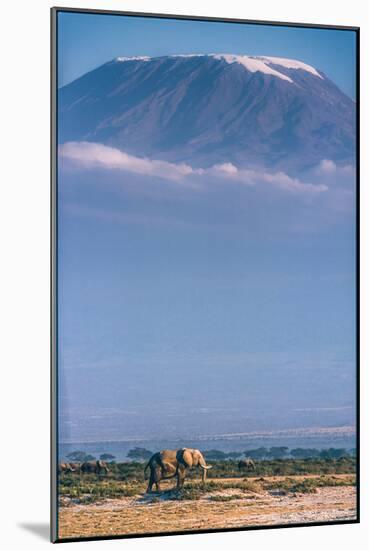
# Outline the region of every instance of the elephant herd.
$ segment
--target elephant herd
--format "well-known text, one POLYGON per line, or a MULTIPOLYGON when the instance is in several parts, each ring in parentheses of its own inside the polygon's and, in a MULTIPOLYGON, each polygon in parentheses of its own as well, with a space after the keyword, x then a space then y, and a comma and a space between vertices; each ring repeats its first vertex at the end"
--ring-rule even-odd
MULTIPOLYGON (((145 479, 148 479, 147 493, 152 492, 154 484, 158 493, 161 489, 160 484, 162 480, 167 479, 176 478, 177 482, 177 489, 182 489, 187 473, 194 467, 200 467, 202 474, 202 482, 205 483, 207 471, 213 466, 207 465, 203 454, 197 449, 182 448, 173 450, 163 450, 153 454, 146 465, 144 471, 145 479), (149 475, 147 476, 147 469, 150 469, 149 475)), ((82 473, 107 474, 109 470, 107 463, 101 460, 79 463, 63 463, 59 464, 59 473, 68 473, 75 472, 82 473)), ((250 470, 255 470, 255 464, 251 459, 247 458, 239 461, 238 466, 239 470, 245 469, 250 470)))
POLYGON ((58 469, 59 474, 64 473, 70 473, 74 472, 79 473, 93 473, 99 475, 103 473, 105 474, 109 472, 109 469, 105 461, 99 460, 94 461, 90 461, 81 463, 60 463, 58 469))

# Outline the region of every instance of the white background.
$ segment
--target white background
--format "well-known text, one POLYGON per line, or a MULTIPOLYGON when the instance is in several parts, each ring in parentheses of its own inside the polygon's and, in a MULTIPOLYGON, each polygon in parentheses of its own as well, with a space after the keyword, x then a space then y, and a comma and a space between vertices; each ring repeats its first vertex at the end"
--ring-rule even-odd
MULTIPOLYGON (((2 2, 0 38, 1 65, 0 138, 1 144, 0 227, 0 299, 1 433, 0 507, 1 543, 4 548, 35 548, 48 544, 49 496, 49 9, 54 3, 48 0, 2 2)), ((230 546, 237 548, 257 546, 259 550, 268 548, 303 549, 307 548, 352 549, 367 547, 369 538, 369 481, 368 416, 369 408, 367 363, 368 353, 368 231, 368 159, 368 90, 369 16, 365 0, 306 0, 260 0, 251 3, 233 0, 222 2, 204 0, 98 1, 71 0, 58 4, 68 6, 269 20, 361 26, 362 56, 361 80, 362 148, 361 208, 362 218, 361 274, 362 280, 362 357, 361 361, 363 406, 362 411, 362 524, 356 525, 283 529, 279 530, 79 543, 78 547, 111 548, 124 545, 127 549, 183 549, 189 545, 194 549, 230 546)))

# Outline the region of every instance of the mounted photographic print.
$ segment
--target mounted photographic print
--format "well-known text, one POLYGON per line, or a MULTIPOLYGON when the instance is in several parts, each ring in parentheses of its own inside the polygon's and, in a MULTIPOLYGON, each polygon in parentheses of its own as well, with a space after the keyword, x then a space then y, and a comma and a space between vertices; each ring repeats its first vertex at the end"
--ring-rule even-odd
POLYGON ((358 173, 358 59, 359 29, 355 28, 54 8, 52 17, 52 541, 62 541, 354 522, 358 520, 358 173))

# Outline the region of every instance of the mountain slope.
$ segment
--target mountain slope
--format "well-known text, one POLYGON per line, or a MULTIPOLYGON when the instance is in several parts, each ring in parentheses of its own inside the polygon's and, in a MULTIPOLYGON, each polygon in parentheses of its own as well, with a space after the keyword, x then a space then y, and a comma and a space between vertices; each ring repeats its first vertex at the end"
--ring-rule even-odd
POLYGON ((309 168, 325 158, 344 163, 353 162, 355 137, 355 104, 324 75, 312 67, 294 60, 213 54, 209 55, 169 56, 154 58, 116 58, 59 90, 59 143, 75 140, 93 141, 116 147, 129 153, 178 162, 185 161, 194 166, 209 166, 215 163, 230 162, 240 166, 254 166, 261 165, 295 172, 309 168))

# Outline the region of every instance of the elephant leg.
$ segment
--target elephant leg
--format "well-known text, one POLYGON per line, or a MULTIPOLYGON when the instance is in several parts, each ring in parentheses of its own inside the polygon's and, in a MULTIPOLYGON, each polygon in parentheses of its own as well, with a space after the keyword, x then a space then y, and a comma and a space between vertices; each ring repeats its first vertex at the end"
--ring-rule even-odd
POLYGON ((148 485, 147 490, 146 492, 149 493, 153 492, 152 491, 153 484, 157 482, 156 481, 154 470, 151 470, 150 472, 150 476, 148 485))
POLYGON ((162 478, 162 471, 160 466, 157 466, 154 471, 154 481, 156 485, 156 488, 157 492, 160 492, 161 488, 160 487, 160 482, 162 478))
POLYGON ((184 484, 184 480, 185 478, 183 474, 178 473, 177 478, 177 489, 181 489, 182 488, 184 484))
POLYGON ((185 478, 185 469, 180 467, 179 466, 177 473, 177 489, 181 489, 183 487, 185 478))

